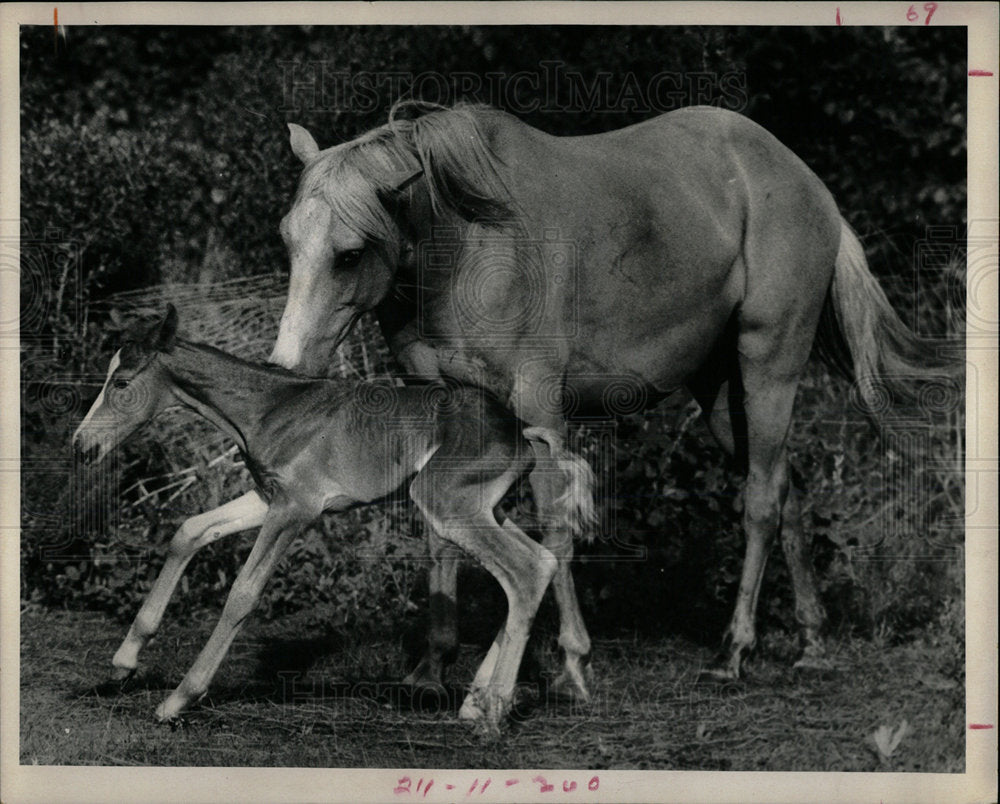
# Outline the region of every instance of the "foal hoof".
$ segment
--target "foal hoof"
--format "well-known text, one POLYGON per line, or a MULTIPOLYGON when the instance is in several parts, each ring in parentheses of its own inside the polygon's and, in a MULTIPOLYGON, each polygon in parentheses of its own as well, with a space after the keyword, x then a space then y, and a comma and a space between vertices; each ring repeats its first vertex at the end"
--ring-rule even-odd
POLYGON ((155 711, 155 718, 160 723, 167 723, 172 724, 180 720, 180 713, 186 707, 186 702, 177 699, 176 696, 172 695, 159 705, 155 711))
POLYGON ((487 714, 482 698, 480 691, 472 691, 466 696, 458 713, 458 719, 466 721, 483 721, 487 720, 487 714))
POLYGON ((133 678, 136 672, 136 667, 130 667, 132 668, 113 666, 110 676, 112 681, 118 682, 123 685, 131 679, 133 678))

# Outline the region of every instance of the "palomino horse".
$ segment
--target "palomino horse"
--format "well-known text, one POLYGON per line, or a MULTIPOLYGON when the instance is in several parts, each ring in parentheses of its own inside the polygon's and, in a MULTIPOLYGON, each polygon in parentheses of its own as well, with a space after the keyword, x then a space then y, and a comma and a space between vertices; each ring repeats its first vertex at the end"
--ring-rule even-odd
MULTIPOLYGON (((303 378, 279 368, 246 362, 210 347, 176 339, 177 312, 171 305, 162 321, 135 327, 111 362, 103 390, 72 440, 87 460, 99 460, 119 440, 167 407, 187 405, 235 440, 263 498, 229 530, 262 526, 250 555, 234 583, 215 631, 180 685, 156 710, 159 720, 170 719, 204 693, 244 620, 248 617, 289 542, 323 511, 339 511, 373 502, 405 486, 435 534, 478 559, 499 582, 508 597, 508 618, 478 671, 459 716, 480 721, 495 729, 511 704, 518 669, 534 615, 556 567, 555 557, 506 518, 499 524, 494 509, 518 477, 530 471, 535 461, 529 441, 540 445, 559 469, 568 488, 560 503, 561 525, 575 531, 593 515, 592 474, 587 462, 563 449, 560 436, 547 428, 527 427, 483 389, 439 384, 401 388, 365 382, 303 378)), ((112 662, 127 673, 135 669, 139 651, 157 629, 182 572, 195 551, 225 534, 213 529, 190 538, 181 533, 172 541, 167 562, 112 662)))
MULTIPOLYGON (((904 326, 867 267, 862 247, 822 183, 802 161, 762 128, 738 114, 708 107, 684 108, 621 130, 585 137, 552 137, 503 112, 479 106, 437 107, 410 103, 394 110, 387 125, 324 151, 302 127, 290 126, 292 149, 305 165, 293 205, 280 224, 292 263, 289 294, 271 361, 312 374, 324 372, 330 353, 364 311, 374 310, 390 346, 407 372, 430 377, 445 375, 484 385, 526 422, 563 432, 566 409, 600 409, 624 382, 648 404, 683 385, 691 390, 715 436, 746 473, 743 521, 747 543, 738 594, 716 675, 735 678, 755 638, 755 613, 766 557, 778 533, 789 566, 803 651, 798 666, 825 665, 820 632, 824 619, 796 495, 790 488, 786 443, 798 382, 816 339, 825 356, 858 380, 864 398, 874 398, 876 378, 890 392, 928 371, 927 346, 904 326)), ((568 572, 573 543, 551 512, 562 482, 542 455, 530 480, 544 526, 543 545, 561 560, 552 583, 560 610, 565 687, 586 697, 581 661, 591 647, 568 572)), ((432 622, 431 653, 419 670, 435 678, 443 652, 455 644, 452 620, 432 622)), ((432 579, 453 610, 455 575, 453 562, 443 562, 432 579)))

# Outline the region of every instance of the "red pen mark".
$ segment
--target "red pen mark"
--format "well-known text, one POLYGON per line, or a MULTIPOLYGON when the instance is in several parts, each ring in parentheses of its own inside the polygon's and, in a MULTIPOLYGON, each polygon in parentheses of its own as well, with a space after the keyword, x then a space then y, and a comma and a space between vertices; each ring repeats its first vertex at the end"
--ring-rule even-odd
POLYGON ((545 793, 550 792, 554 790, 554 785, 550 784, 546 781, 545 777, 540 775, 533 778, 532 782, 540 785, 540 792, 545 793))
POLYGON ((595 791, 599 789, 599 777, 594 775, 588 783, 588 790, 595 791))
POLYGON ((519 783, 519 779, 509 779, 505 781, 505 786, 509 787, 515 785, 519 783))
POLYGON ((571 792, 575 790, 578 784, 574 781, 570 781, 564 780, 563 783, 563 792, 571 792))
POLYGON ((991 77, 995 74, 991 71, 979 69, 968 70, 968 75, 971 77, 991 77))
MULTIPOLYGON (((937 3, 931 2, 923 4, 923 10, 928 13, 923 24, 929 25, 931 19, 938 7, 937 3)), ((907 11, 906 18, 909 22, 913 22, 919 19, 919 15, 914 6, 912 4, 907 11)))
POLYGON ((837 7, 836 12, 836 23, 839 27, 842 24, 839 7, 837 7))
POLYGON ((995 728, 993 724, 972 723, 968 725, 970 730, 986 730, 995 728))

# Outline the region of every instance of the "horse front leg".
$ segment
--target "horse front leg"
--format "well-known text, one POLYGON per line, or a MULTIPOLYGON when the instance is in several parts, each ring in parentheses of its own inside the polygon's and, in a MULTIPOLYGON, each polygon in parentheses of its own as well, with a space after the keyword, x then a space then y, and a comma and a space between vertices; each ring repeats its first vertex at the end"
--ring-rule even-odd
POLYGON ((136 670, 139 653, 157 631, 161 623, 165 610, 188 563, 200 549, 226 536, 261 525, 269 507, 254 490, 244 495, 220 507, 185 520, 177 531, 170 544, 167 558, 151 590, 135 618, 123 642, 113 657, 114 677, 118 680, 125 679, 136 670))
POLYGON ((457 609, 457 576, 462 553, 457 547, 441 538, 432 527, 428 527, 428 543, 431 560, 429 571, 429 621, 427 650, 415 669, 403 680, 404 684, 419 688, 425 688, 443 692, 443 680, 444 668, 454 662, 458 648, 457 609))
POLYGON ((190 702, 203 696, 237 634, 247 618, 257 605, 263 590, 289 543, 299 530, 302 523, 311 517, 299 515, 283 506, 278 511, 273 503, 268 512, 249 557, 234 582, 220 618, 210 638, 179 686, 156 710, 156 718, 162 722, 176 717, 190 702))

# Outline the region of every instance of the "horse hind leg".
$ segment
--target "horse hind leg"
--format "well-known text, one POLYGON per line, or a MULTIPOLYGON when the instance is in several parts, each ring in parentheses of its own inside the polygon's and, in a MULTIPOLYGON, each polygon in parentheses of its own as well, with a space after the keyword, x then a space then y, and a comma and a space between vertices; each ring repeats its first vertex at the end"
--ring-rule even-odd
POLYGON ((551 685, 554 692, 569 698, 584 701, 591 700, 587 683, 588 667, 586 661, 591 649, 591 642, 580 609, 571 572, 571 564, 574 550, 573 535, 553 510, 555 500, 564 492, 565 480, 545 445, 532 443, 532 447, 536 452, 536 464, 529 478, 538 511, 544 525, 542 545, 557 558, 556 570, 552 580, 552 586, 559 612, 560 628, 558 643, 564 655, 563 669, 551 685))
POLYGON ((457 611, 457 580, 461 551, 452 544, 441 539, 433 529, 428 526, 428 544, 431 560, 429 571, 429 626, 426 652, 412 672, 405 677, 402 683, 418 689, 427 689, 442 693, 444 668, 454 662, 458 648, 457 611))
POLYGON ((795 604, 795 616, 799 631, 800 655, 793 667, 798 670, 829 670, 832 666, 827 658, 822 633, 826 615, 819 597, 818 587, 811 559, 812 540, 803 528, 801 506, 801 493, 792 480, 782 512, 781 539, 783 551, 792 581, 795 604))
MULTIPOLYGON (((819 598, 817 583, 811 562, 810 542, 801 522, 800 491, 790 482, 780 514, 781 544, 792 581, 796 616, 802 651, 795 668, 826 668, 821 632, 825 621, 825 613, 819 598)), ((734 456, 745 472, 748 463, 746 416, 736 395, 742 389, 739 379, 730 380, 716 370, 711 374, 707 372, 691 383, 691 390, 702 409, 703 416, 713 435, 726 452, 734 456)), ((706 676, 728 678, 738 674, 745 646, 733 636, 739 629, 745 633, 746 614, 737 624, 736 612, 727 632, 726 643, 728 655, 722 658, 718 666, 706 672, 706 676)), ((725 373, 732 377, 738 369, 734 366, 725 373)), ((725 363, 721 361, 710 361, 715 368, 725 363)))

